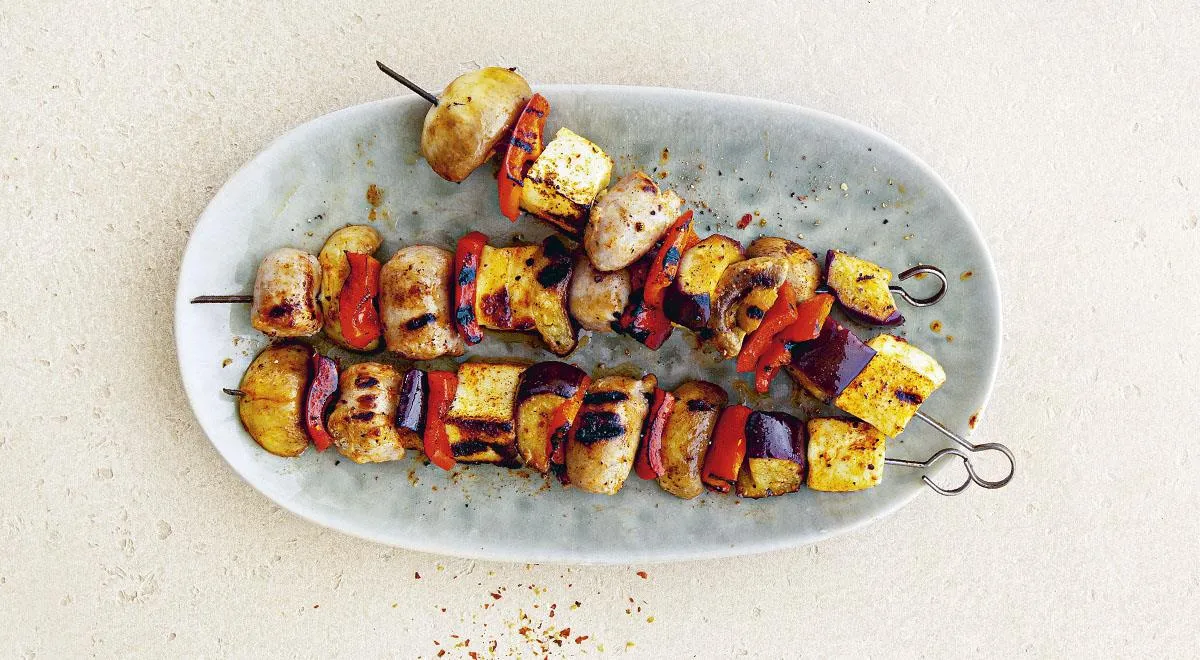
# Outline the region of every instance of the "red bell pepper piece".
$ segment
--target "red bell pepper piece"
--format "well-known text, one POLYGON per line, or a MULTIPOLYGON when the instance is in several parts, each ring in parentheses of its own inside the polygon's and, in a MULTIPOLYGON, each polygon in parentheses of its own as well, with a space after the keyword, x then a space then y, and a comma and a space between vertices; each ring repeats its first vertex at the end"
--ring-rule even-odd
POLYGON ((666 316, 662 308, 648 305, 643 298, 643 292, 635 290, 620 319, 616 323, 618 331, 629 335, 652 350, 657 350, 669 337, 673 330, 673 325, 666 316))
POLYGON ((661 309, 666 289, 677 279, 681 254, 687 249, 686 242, 690 233, 694 237, 693 222, 693 212, 689 210, 678 217, 673 224, 669 227, 649 269, 643 291, 643 298, 646 304, 661 309))
POLYGON ((643 479, 655 479, 663 473, 662 454, 662 443, 666 423, 673 411, 675 403, 674 395, 659 388, 655 388, 654 395, 646 420, 635 464, 636 474, 643 479))
POLYGON ((476 282, 483 250, 487 243, 487 236, 480 232, 470 232, 461 238, 457 243, 454 261, 455 284, 454 289, 455 315, 455 325, 459 333, 468 344, 477 344, 482 340, 483 334, 475 314, 476 282))
POLYGON ((712 490, 724 493, 729 492, 736 481, 746 453, 746 422, 752 410, 744 405, 735 405, 724 409, 719 417, 713 439, 706 456, 702 472, 702 481, 712 490))
POLYGON ((784 282, 778 291, 777 299, 764 316, 758 328, 746 338, 737 358, 736 370, 741 373, 753 372, 760 358, 776 335, 796 321, 798 312, 794 300, 794 294, 789 283, 784 282))
POLYGON ((797 343, 814 339, 819 336, 824 323, 832 308, 835 298, 830 294, 822 293, 797 304, 797 319, 776 337, 785 342, 797 343))
POLYGON ((305 424, 306 430, 316 449, 323 452, 333 444, 333 440, 325 425, 325 413, 338 388, 338 369, 336 363, 330 358, 314 351, 310 360, 310 377, 305 398, 305 424))
POLYGON ((819 294, 798 304, 796 320, 777 334, 759 359, 755 367, 755 390, 760 393, 768 392, 772 380, 782 366, 788 364, 791 358, 791 349, 795 344, 816 339, 833 305, 834 297, 829 294, 819 294))
POLYGON ((451 470, 456 463, 449 442, 449 438, 446 432, 445 419, 454 399, 458 380, 455 373, 446 371, 431 371, 427 373, 428 385, 428 394, 424 436, 423 440, 424 452, 431 462, 445 470, 451 470))
POLYGON ((350 271, 339 294, 339 320, 343 336, 348 345, 357 349, 364 349, 381 336, 381 326, 375 301, 379 294, 381 263, 369 254, 348 252, 346 256, 350 267, 350 271))
POLYGON ((550 108, 548 101, 541 94, 534 94, 529 100, 514 125, 497 178, 500 211, 514 223, 520 214, 520 202, 522 182, 528 168, 542 153, 544 127, 550 108))
POLYGON ((551 465, 563 465, 565 461, 565 446, 577 415, 591 381, 590 377, 584 376, 573 395, 558 405, 553 412, 550 419, 549 426, 552 430, 548 438, 547 456, 551 465))

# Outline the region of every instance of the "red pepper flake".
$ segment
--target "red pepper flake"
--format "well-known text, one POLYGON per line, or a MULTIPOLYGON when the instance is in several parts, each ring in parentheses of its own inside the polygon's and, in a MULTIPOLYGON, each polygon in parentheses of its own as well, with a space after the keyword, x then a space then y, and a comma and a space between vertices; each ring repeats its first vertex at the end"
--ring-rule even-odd
POLYGON ((740 219, 737 224, 737 229, 744 229, 749 226, 753 218, 750 213, 745 213, 740 219))
POLYGON ((531 628, 527 626, 522 626, 518 631, 518 633, 524 636, 531 632, 531 628))
POLYGON ((477 652, 473 651, 470 651, 468 655, 473 660, 477 660, 478 656, 477 652))
POLYGON ((443 657, 446 653, 445 649, 440 649, 437 654, 437 657, 443 657))
POLYGON ((644 571, 638 571, 636 574, 641 578, 643 579, 647 579, 648 578, 648 574, 644 571))
POLYGON ((498 600, 502 598, 502 595, 498 592, 492 592, 490 594, 493 599, 498 600))
POLYGON ((584 641, 588 639, 590 637, 587 635, 582 635, 577 637, 576 637, 574 641, 576 644, 580 644, 584 641))
POLYGON ((421 574, 420 576, 419 572, 414 572, 414 575, 415 579, 421 579, 421 574))
POLYGON ((570 636, 571 629, 569 627, 563 629, 559 632, 559 636, 565 638, 570 636))

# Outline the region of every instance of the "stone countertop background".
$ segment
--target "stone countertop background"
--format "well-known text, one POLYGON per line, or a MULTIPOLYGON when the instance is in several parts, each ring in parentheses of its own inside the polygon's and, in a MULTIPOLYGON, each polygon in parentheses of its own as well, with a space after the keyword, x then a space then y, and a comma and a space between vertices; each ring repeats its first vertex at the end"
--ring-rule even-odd
POLYGON ((578 654, 644 657, 832 655, 1186 655, 1194 650, 1200 613, 1198 437, 1196 271, 1200 255, 1200 11, 1188 2, 1050 3, 857 2, 841 7, 772 3, 616 2, 568 11, 549 4, 481 5, 337 0, 306 5, 267 0, 123 3, 3 0, 0 8, 0 218, 6 243, 0 273, 12 299, 0 308, 0 615, 0 654, 7 656, 425 656, 578 654), (890 135, 932 165, 975 214, 1001 272, 1005 324, 1001 375, 976 441, 1001 440, 1017 450, 1020 472, 1010 488, 947 499, 927 496, 875 526, 804 548, 741 559, 607 568, 513 565, 451 559, 379 546, 316 527, 279 509, 237 478, 203 437, 180 387, 171 331, 175 279, 188 232, 220 184, 275 136, 331 110, 403 92, 373 68, 378 57, 434 86, 477 64, 517 65, 532 81, 660 85, 777 99, 835 113, 890 135))

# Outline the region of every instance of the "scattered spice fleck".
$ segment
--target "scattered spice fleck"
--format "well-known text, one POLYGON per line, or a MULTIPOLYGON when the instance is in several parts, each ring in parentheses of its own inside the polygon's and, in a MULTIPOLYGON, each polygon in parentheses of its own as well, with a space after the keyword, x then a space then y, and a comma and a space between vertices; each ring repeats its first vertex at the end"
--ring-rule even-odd
POLYGON ((498 600, 502 598, 502 595, 498 592, 493 592, 490 594, 493 599, 498 600))
POLYGON ((953 335, 946 335, 945 338, 948 343, 949 342, 953 342, 955 338, 953 335))
POLYGON ((646 620, 648 624, 649 623, 654 623, 655 619, 656 618, 652 615, 650 616, 648 616, 646 620))
POLYGON ((382 189, 381 189, 375 184, 373 183, 368 186, 366 193, 366 199, 372 207, 378 207, 381 203, 383 195, 382 189))
POLYGON ((222 368, 227 367, 232 363, 232 359, 227 357, 222 361, 222 368))
POLYGON ((737 224, 737 229, 745 229, 749 225, 753 218, 753 216, 749 213, 745 213, 740 219, 737 224))
POLYGON ((907 234, 903 236, 903 240, 911 240, 916 237, 915 236, 914 234, 907 234))
POLYGON ((844 182, 840 184, 840 189, 843 191, 848 191, 848 184, 844 182))
POLYGON ((421 574, 420 576, 419 572, 414 572, 414 575, 415 579, 421 579, 421 574))
POLYGON ((935 333, 940 333, 942 330, 942 323, 938 320, 933 320, 929 325, 930 330, 935 333))
POLYGON ((648 578, 648 574, 644 571, 639 571, 635 574, 637 575, 641 578, 643 579, 647 579, 648 578))
POLYGON ((970 429, 975 429, 978 422, 979 412, 976 412, 969 417, 968 423, 970 429))
POLYGON ((969 279, 974 275, 973 271, 968 270, 963 272, 960 276, 960 281, 965 281, 969 279))

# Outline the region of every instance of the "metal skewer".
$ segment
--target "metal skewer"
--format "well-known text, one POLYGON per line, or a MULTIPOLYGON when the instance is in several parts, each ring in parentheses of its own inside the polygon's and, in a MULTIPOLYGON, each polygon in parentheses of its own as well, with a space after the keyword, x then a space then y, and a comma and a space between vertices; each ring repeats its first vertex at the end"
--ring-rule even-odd
MULTIPOLYGON (((939 302, 946 294, 948 282, 944 272, 935 266, 927 265, 922 265, 907 270, 899 274, 898 279, 902 281, 913 277, 919 274, 926 274, 933 275, 940 283, 939 289, 931 295, 924 297, 914 297, 901 287, 897 285, 892 285, 888 288, 895 294, 913 307, 924 307, 931 306, 939 302)), ((226 295, 203 295, 193 298, 190 302, 194 304, 228 304, 251 303, 253 299, 252 295, 246 294, 230 294, 226 295)), ((830 289, 823 285, 816 290, 822 293, 829 293, 830 289)))
MULTIPOLYGON (((915 297, 910 294, 902 287, 898 285, 889 285, 889 290, 898 297, 914 307, 924 307, 931 306, 939 302, 946 295, 948 284, 948 279, 942 270, 932 265, 920 265, 904 271, 897 276, 898 280, 903 281, 919 275, 933 275, 939 282, 939 288, 931 295, 924 297, 915 297)), ((821 285, 816 289, 816 293, 832 293, 832 289, 826 285, 821 285)))
POLYGON ((438 106, 439 103, 437 97, 402 75, 376 59, 376 64, 381 71, 393 79, 405 86, 410 90, 423 98, 434 106, 438 106))
MULTIPOLYGON (((978 476, 969 460, 964 459, 971 481, 986 489, 996 489, 1007 485, 1013 477, 1015 472, 1015 457, 1013 453, 1006 445, 996 442, 977 444, 972 443, 957 434, 935 419, 917 409, 914 416, 955 442, 971 453, 975 453, 987 451, 998 451, 1005 456, 1009 465, 1007 474, 999 480, 987 480, 978 476)), ((928 482, 932 488, 933 483, 928 482)))

